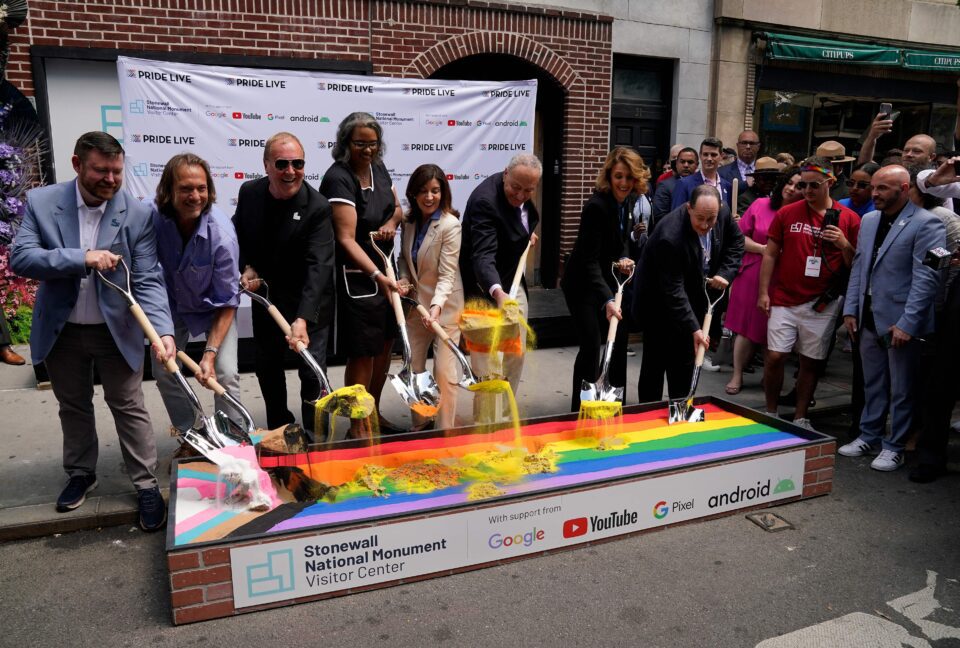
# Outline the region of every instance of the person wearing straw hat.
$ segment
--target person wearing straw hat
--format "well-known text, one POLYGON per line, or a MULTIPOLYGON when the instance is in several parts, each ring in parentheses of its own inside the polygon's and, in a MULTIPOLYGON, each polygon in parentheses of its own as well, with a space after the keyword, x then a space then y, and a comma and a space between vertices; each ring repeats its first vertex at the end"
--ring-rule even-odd
POLYGON ((838 201, 849 196, 849 190, 846 184, 847 177, 845 172, 849 163, 854 162, 855 158, 847 155, 845 147, 839 141, 828 140, 821 143, 817 148, 814 156, 826 159, 831 163, 833 174, 836 180, 831 189, 830 196, 833 200, 838 201))
POLYGON ((149 208, 123 192, 124 151, 120 143, 108 133, 96 131, 79 136, 72 159, 76 180, 31 190, 27 196, 26 212, 11 253, 11 269, 19 275, 40 280, 31 333, 31 353, 34 364, 45 363, 58 404, 63 438, 63 467, 70 479, 57 500, 56 511, 67 512, 78 508, 97 485, 98 440, 93 401, 95 367, 101 376, 104 398, 114 418, 128 476, 138 490, 139 525, 145 531, 158 531, 166 521, 166 509, 156 479, 157 450, 153 427, 142 393, 144 334, 122 296, 100 284, 96 272, 112 276, 122 258, 133 273, 130 287, 165 347, 152 349, 163 362, 175 354, 172 319, 156 251, 156 239, 149 208))
POLYGON ((741 188, 737 201, 737 214, 743 215, 749 207, 756 199, 769 196, 780 179, 783 167, 775 159, 768 157, 762 157, 755 162, 754 169, 747 174, 753 181, 749 186, 741 188))

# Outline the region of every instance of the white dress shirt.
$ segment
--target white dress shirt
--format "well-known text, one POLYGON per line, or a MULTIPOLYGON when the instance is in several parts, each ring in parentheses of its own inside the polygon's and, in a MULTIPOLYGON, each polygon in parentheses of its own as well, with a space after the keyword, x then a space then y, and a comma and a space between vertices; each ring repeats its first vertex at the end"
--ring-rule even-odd
MULTIPOLYGON (((81 278, 79 294, 76 304, 68 317, 68 321, 75 324, 101 324, 105 322, 99 306, 95 283, 98 279, 94 271, 90 271, 81 278)), ((80 249, 84 251, 95 249, 102 218, 106 210, 107 202, 105 201, 96 207, 88 207, 84 201, 77 184, 75 189, 78 208, 78 213, 80 241, 80 249)))

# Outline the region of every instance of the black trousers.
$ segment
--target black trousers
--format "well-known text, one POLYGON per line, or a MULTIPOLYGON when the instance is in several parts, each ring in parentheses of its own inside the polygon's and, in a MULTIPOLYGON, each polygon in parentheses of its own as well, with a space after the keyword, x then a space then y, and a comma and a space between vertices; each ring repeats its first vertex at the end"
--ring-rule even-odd
POLYGON ((643 355, 638 385, 638 397, 640 403, 661 401, 664 375, 666 374, 670 399, 683 398, 689 393, 694 365, 693 339, 692 334, 659 323, 655 322, 647 325, 644 335, 643 355))
POLYGON ((0 312, 0 347, 7 346, 12 344, 12 339, 8 324, 4 315, 0 312))
MULTIPOLYGON (((252 312, 252 318, 255 348, 255 371, 264 400, 267 417, 267 428, 272 429, 296 422, 296 417, 288 410, 286 383, 284 371, 285 355, 291 352, 282 332, 264 308, 254 308, 252 312)), ((320 395, 320 381, 297 354, 298 375, 300 379, 301 419, 304 429, 312 433, 314 420, 314 403, 320 395)), ((309 349, 321 367, 326 371, 326 352, 329 327, 321 327, 308 323, 309 349)), ((280 311, 292 322, 291 313, 280 311)))
POLYGON ((917 440, 917 454, 920 463, 943 467, 947 464, 950 427, 952 411, 960 390, 960 372, 957 368, 960 361, 960 342, 957 338, 957 333, 960 329, 960 276, 950 286, 943 309, 937 315, 934 338, 930 344, 932 348, 930 353, 924 353, 921 359, 921 379, 923 383, 919 401, 920 434, 917 440))
MULTIPOLYGON (((605 308, 594 299, 585 299, 583 295, 564 292, 565 299, 572 318, 580 349, 575 360, 572 378, 571 411, 579 411, 581 385, 583 381, 594 383, 599 375, 602 358, 602 350, 606 343, 609 327, 609 323, 605 316, 605 308)), ((626 387, 626 350, 629 327, 626 316, 618 325, 611 362, 607 377, 608 385, 626 387)), ((626 308, 620 308, 626 314, 626 308)))

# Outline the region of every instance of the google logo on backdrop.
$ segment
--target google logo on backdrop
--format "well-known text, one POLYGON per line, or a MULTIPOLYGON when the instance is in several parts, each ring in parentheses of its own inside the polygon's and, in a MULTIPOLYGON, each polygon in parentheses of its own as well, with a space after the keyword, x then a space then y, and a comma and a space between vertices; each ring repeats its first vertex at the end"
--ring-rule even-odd
POLYGON ((660 501, 654 505, 653 510, 653 516, 657 519, 662 519, 668 515, 670 509, 665 501, 660 501))

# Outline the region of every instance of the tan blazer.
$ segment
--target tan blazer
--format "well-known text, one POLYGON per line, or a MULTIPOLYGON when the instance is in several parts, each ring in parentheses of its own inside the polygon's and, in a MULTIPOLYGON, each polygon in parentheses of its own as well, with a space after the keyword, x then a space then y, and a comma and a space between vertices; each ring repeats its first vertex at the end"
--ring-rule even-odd
POLYGON ((461 226, 457 217, 449 213, 444 213, 439 220, 431 222, 420 248, 415 266, 411 261, 412 249, 417 233, 417 224, 404 222, 402 232, 402 252, 399 261, 400 276, 406 278, 414 285, 418 302, 428 309, 433 305, 439 305, 441 309, 440 324, 446 327, 456 325, 464 304, 463 286, 459 270, 459 258, 461 243, 461 226))

